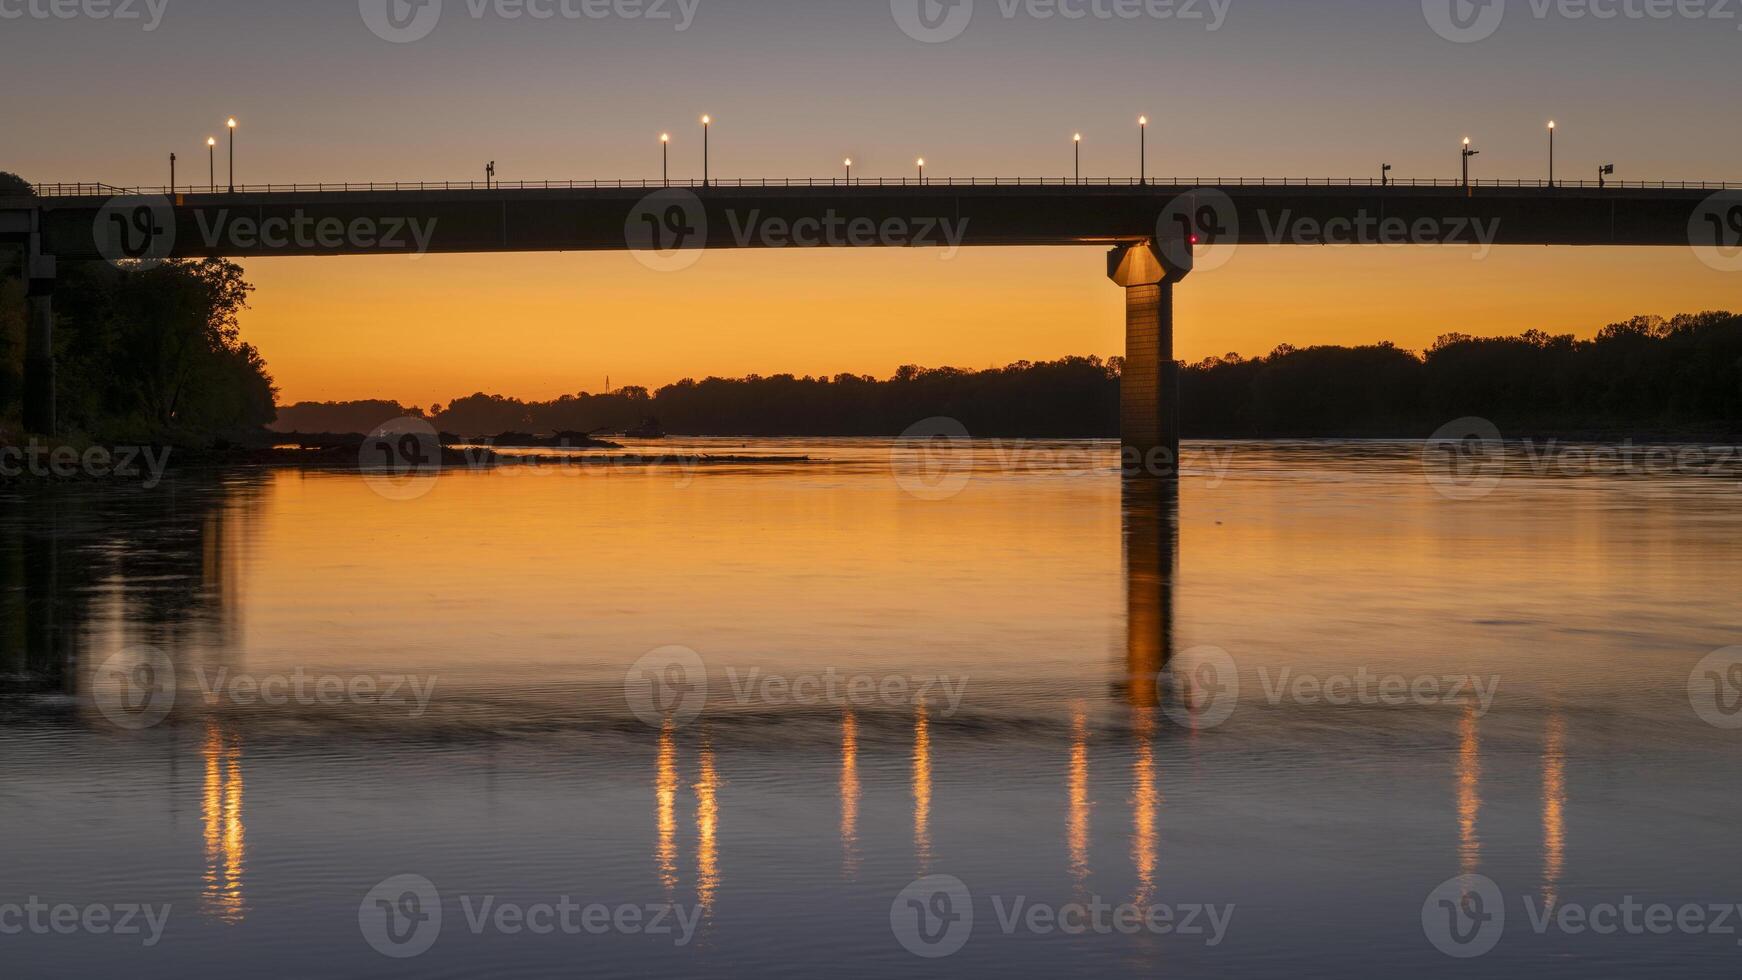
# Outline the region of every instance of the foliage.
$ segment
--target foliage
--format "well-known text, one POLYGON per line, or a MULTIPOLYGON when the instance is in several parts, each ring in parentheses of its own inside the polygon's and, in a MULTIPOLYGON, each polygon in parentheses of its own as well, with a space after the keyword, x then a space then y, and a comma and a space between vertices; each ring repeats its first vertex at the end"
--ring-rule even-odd
MULTIPOLYGON (((1184 367, 1181 378, 1182 421, 1188 437, 1421 437, 1464 415, 1489 418, 1507 433, 1742 430, 1742 317, 1722 312, 1638 319, 1606 327, 1591 341, 1531 330, 1517 337, 1485 338, 1449 333, 1421 355, 1387 344, 1352 348, 1280 346, 1268 356, 1246 360, 1235 353, 1184 367)), ((457 400, 431 419, 443 431, 472 436, 511 431, 539 432, 621 430, 653 417, 675 435, 889 436, 930 417, 954 417, 976 436, 1116 438, 1118 431, 1120 358, 1075 357, 981 371, 903 366, 888 380, 845 374, 830 378, 782 376, 682 381, 650 393, 640 388, 535 403, 481 393, 457 400)), ((305 405, 286 410, 278 427, 286 431, 366 431, 396 416, 418 412, 374 405, 305 405)))
MULTIPOLYGON (((214 259, 198 262, 168 262, 151 269, 119 268, 90 262, 64 266, 55 297, 58 412, 63 428, 102 437, 201 442, 220 435, 254 430, 272 420, 276 391, 259 351, 240 337, 239 317, 253 288, 235 263, 214 259)), ((22 299, 0 301, 0 325, 9 326, 14 315, 22 322, 22 299)))

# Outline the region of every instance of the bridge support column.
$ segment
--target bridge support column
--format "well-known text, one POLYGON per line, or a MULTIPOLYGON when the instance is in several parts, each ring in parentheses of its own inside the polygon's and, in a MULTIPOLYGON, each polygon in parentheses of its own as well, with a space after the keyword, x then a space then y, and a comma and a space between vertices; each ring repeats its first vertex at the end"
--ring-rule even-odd
POLYGON ((55 283, 55 259, 51 256, 42 256, 33 242, 27 257, 27 301, 28 311, 24 363, 23 424, 26 431, 46 435, 56 434, 56 391, 55 380, 53 295, 55 283))
POLYGON ((1177 475, 1180 441, 1179 368, 1174 356, 1173 285, 1190 272, 1189 249, 1184 250, 1185 262, 1169 262, 1153 241, 1114 249, 1109 258, 1109 278, 1126 289, 1126 354, 1121 380, 1121 435, 1125 471, 1154 476, 1177 475))

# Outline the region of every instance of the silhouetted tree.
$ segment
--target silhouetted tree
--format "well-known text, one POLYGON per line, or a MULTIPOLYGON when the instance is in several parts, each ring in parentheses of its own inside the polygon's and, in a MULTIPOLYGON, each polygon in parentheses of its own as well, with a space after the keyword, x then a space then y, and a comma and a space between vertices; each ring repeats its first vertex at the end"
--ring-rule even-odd
MULTIPOLYGON (((1188 437, 1423 437, 1458 416, 1474 415, 1493 419, 1506 433, 1619 431, 1643 426, 1661 429, 1742 429, 1742 319, 1726 312, 1638 319, 1606 327, 1591 341, 1534 330, 1506 339, 1447 333, 1422 356, 1387 343, 1358 347, 1280 345, 1267 356, 1249 359, 1233 353, 1185 367, 1181 382, 1183 423, 1188 437)), ((954 417, 974 435, 1049 438, 1117 437, 1122 358, 1072 357, 1050 362, 1023 362, 983 371, 903 365, 886 381, 855 375, 686 379, 653 392, 631 387, 606 395, 577 394, 542 403, 478 394, 452 402, 435 420, 444 431, 477 436, 512 431, 543 433, 628 428, 656 416, 672 434, 766 436, 890 436, 930 417, 954 417)), ((286 411, 281 430, 328 431, 347 406, 298 406, 286 411)), ((353 413, 351 431, 366 431, 385 420, 378 404, 353 413)))
POLYGON ((73 428, 113 437, 199 440, 226 432, 255 430, 274 419, 276 390, 259 351, 240 337, 239 317, 252 290, 238 265, 212 258, 201 262, 168 262, 151 269, 119 268, 92 262, 67 267, 57 296, 57 353, 60 374, 59 399, 61 415, 73 428))

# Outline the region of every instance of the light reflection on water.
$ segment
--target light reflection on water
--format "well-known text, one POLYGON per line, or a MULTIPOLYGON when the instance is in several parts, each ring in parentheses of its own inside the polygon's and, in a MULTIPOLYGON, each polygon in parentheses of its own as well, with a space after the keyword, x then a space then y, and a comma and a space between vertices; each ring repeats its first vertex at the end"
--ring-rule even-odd
POLYGON ((1156 780, 1154 750, 1151 740, 1154 736, 1154 709, 1145 707, 1134 710, 1132 733, 1136 746, 1133 762, 1132 830, 1132 860, 1137 876, 1137 885, 1131 901, 1140 906, 1149 904, 1155 895, 1157 866, 1157 821, 1162 799, 1156 780))
POLYGON ((840 832, 842 847, 842 862, 843 876, 850 881, 857 877, 860 862, 858 825, 861 788, 858 771, 858 746, 857 723, 852 710, 847 710, 842 713, 841 734, 840 797, 841 801, 840 832))
MULTIPOLYGON (((923 501, 899 489, 886 443, 710 440, 688 449, 811 457, 810 462, 447 476, 422 500, 390 503, 347 475, 270 472, 174 482, 153 495, 85 487, 6 500, 0 512, 0 729, 9 871, 25 894, 159 896, 193 912, 137 976, 173 976, 269 960, 301 974, 372 975, 389 965, 356 939, 356 901, 383 877, 412 871, 457 894, 692 904, 705 918, 705 941, 679 951, 623 937, 590 940, 584 960, 600 976, 925 972, 889 935, 889 900, 918 874, 955 874, 984 896, 1239 904, 1234 937, 1216 951, 1174 937, 1061 941, 987 934, 945 965, 956 976, 1075 970, 1340 976, 1350 948, 1393 971, 1449 976, 1449 964, 1423 944, 1416 912, 1431 887, 1471 871, 1552 904, 1613 898, 1592 882, 1671 900, 1722 899, 1739 849, 1728 829, 1735 744, 1687 710, 1686 673, 1709 651, 1736 643, 1733 590, 1742 561, 1735 488, 1702 479, 1592 480, 1522 474, 1480 502, 1447 501, 1424 481, 1417 447, 1363 443, 1218 446, 1182 479, 1178 496, 1118 480, 1107 444, 976 447, 942 469, 972 476, 958 497, 923 501), (1408 675, 1499 675, 1495 705, 1332 706, 1266 698, 1281 671, 1326 675, 1359 669, 1408 675), (430 704, 211 705, 201 694, 218 678, 297 671, 435 679, 430 704), (725 670, 797 675, 833 668, 880 677, 966 677, 964 702, 740 703, 725 670), (177 664, 178 696, 169 724, 143 733, 117 732, 81 697, 107 655, 132 643, 163 648, 177 664), (624 704, 623 669, 643 652, 676 643, 696 648, 710 664, 709 707, 697 722, 647 727, 624 704), (1239 709, 1220 727, 1174 722, 1176 650, 1226 648, 1243 671, 1239 709)), ((1675 963, 1687 975, 1720 972, 1724 943, 1606 947, 1522 936, 1493 953, 1498 968, 1565 977, 1675 963)), ((572 947, 469 935, 456 919, 438 950, 414 964, 426 975, 571 975, 572 947)), ((17 944, 19 963, 112 971, 131 951, 95 943, 77 950, 17 944)))
POLYGON ((913 822, 914 849, 920 877, 931 873, 931 810, 932 788, 930 726, 927 706, 922 702, 914 707, 914 729, 912 771, 913 822))
POLYGON ((1474 704, 1465 708, 1460 728, 1460 743, 1457 773, 1459 848, 1462 874, 1473 875, 1481 870, 1481 842, 1480 831, 1482 766, 1479 721, 1474 704))
POLYGON ((236 736, 224 732, 219 721, 208 718, 204 747, 205 770, 202 806, 206 860, 203 910, 209 917, 230 924, 240 923, 246 915, 243 887, 246 859, 245 833, 243 812, 244 790, 242 752, 236 736))
POLYGON ((1542 768, 1543 867, 1542 872, 1542 901, 1544 907, 1552 910, 1558 902, 1560 884, 1564 868, 1566 844, 1565 818, 1566 798, 1566 775, 1565 722, 1557 710, 1551 708, 1545 727, 1542 768))
POLYGON ((1071 876, 1080 897, 1087 898, 1090 871, 1089 856, 1091 810, 1089 772, 1089 738, 1087 716, 1079 710, 1073 717, 1069 774, 1069 817, 1067 831, 1071 876))
POLYGON ((676 762, 675 726, 669 719, 661 731, 656 782, 658 846, 656 857, 661 879, 668 901, 674 897, 677 884, 677 822, 676 809, 678 781, 676 762))

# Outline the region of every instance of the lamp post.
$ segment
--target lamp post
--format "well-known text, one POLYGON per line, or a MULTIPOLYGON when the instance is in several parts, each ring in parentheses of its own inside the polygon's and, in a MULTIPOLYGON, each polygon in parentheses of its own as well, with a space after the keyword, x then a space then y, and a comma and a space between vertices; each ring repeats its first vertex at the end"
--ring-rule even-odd
POLYGON ((1557 127, 1556 122, 1551 120, 1548 124, 1549 148, 1549 159, 1548 186, 1551 188, 1555 186, 1555 136, 1557 127))
POLYGON ((851 174, 853 163, 852 159, 849 156, 844 162, 846 177, 846 183, 849 187, 852 182, 851 174))
POLYGON ((1481 152, 1471 149, 1471 139, 1467 136, 1463 141, 1462 155, 1463 177, 1463 186, 1467 192, 1471 189, 1470 174, 1470 160, 1481 152))
POLYGON ((667 133, 662 133, 660 139, 662 150, 662 182, 665 187, 670 187, 669 170, 669 147, 671 136, 667 133))
POLYGON ((925 182, 924 172, 926 160, 922 157, 917 160, 919 182, 922 186, 925 182))
POLYGON ((1146 175, 1147 149, 1146 139, 1148 120, 1147 116, 1140 116, 1139 122, 1140 126, 1140 185, 1147 183, 1146 175))
POLYGON ((701 120, 704 127, 704 175, 703 188, 710 186, 710 149, 711 115, 704 115, 701 120))
POLYGON ((229 192, 233 194, 235 190, 235 142, 238 125, 237 120, 233 117, 228 120, 227 125, 229 132, 229 192))
POLYGON ((1081 184, 1081 148, 1083 136, 1078 132, 1073 138, 1075 153, 1075 182, 1081 184))
POLYGON ((1598 173, 1600 190, 1606 186, 1606 177, 1615 174, 1615 164, 1604 164, 1599 169, 1598 173))
POLYGON ((1393 169, 1393 165, 1387 163, 1382 165, 1382 187, 1389 186, 1389 174, 1393 169))
POLYGON ((489 189, 493 186, 493 180, 496 169, 496 165, 495 161, 490 161, 486 168, 486 188, 489 189))
POLYGON ((210 192, 215 194, 216 190, 215 177, 215 149, 217 142, 215 137, 208 137, 207 141, 209 160, 209 184, 210 192))

